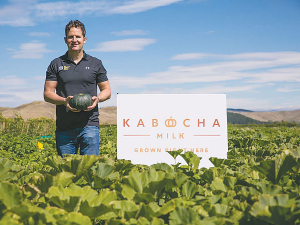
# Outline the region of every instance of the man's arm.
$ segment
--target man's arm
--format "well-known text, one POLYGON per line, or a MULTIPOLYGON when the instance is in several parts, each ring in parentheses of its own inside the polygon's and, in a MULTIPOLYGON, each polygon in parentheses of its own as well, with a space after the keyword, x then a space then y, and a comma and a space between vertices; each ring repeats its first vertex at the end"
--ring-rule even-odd
POLYGON ((110 85, 109 81, 103 81, 105 82, 98 83, 98 86, 100 90, 100 94, 96 97, 98 97, 98 101, 101 102, 102 102, 110 98, 111 96, 111 92, 110 85))
POLYGON ((93 96, 92 99, 94 101, 92 105, 88 107, 87 108, 85 111, 89 111, 95 108, 98 102, 102 102, 110 98, 111 96, 111 92, 110 85, 109 81, 105 81, 97 84, 100 90, 100 94, 97 96, 93 96))
POLYGON ((70 99, 74 97, 73 96, 69 96, 66 98, 60 96, 56 94, 55 90, 57 86, 57 81, 47 81, 45 82, 44 91, 44 100, 47 102, 57 105, 66 105, 68 109, 74 112, 79 112, 80 110, 75 109, 70 106, 69 103, 70 99))
POLYGON ((47 102, 57 105, 67 104, 67 98, 64 98, 56 94, 55 90, 57 86, 58 81, 45 81, 44 90, 44 100, 47 102))

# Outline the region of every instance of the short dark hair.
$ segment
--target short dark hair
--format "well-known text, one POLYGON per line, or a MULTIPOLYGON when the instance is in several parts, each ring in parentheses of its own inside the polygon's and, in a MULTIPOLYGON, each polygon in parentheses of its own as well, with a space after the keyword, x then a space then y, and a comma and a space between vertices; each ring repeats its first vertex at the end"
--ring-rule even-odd
POLYGON ((81 28, 83 36, 84 38, 86 33, 85 27, 83 23, 77 20, 72 20, 66 25, 65 30, 65 32, 66 38, 68 33, 72 27, 79 28, 81 28))

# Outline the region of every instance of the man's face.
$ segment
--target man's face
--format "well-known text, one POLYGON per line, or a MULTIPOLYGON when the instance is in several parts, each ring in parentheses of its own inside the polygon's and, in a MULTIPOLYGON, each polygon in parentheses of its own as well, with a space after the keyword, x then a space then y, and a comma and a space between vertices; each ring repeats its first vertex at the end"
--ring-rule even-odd
POLYGON ((67 37, 65 37, 65 43, 67 44, 69 51, 79 51, 83 49, 83 46, 86 42, 86 37, 83 37, 82 31, 81 28, 78 28, 72 27, 69 31, 67 35, 67 37))

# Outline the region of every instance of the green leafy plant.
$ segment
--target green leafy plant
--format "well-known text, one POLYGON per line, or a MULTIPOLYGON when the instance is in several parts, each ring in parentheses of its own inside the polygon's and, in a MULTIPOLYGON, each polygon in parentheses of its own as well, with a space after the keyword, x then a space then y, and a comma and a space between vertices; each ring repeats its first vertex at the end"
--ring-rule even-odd
POLYGON ((39 135, 27 135, 23 119, 15 119, 19 124, 9 125, 1 130, 9 129, 15 132, 2 132, 0 136, 0 150, 2 158, 0 158, 0 224, 85 224, 89 225, 112 224, 250 224, 300 224, 300 147, 300 126, 269 126, 264 125, 228 126, 228 159, 210 158, 214 166, 210 168, 199 168, 201 159, 192 152, 174 151, 168 153, 174 158, 175 164, 171 165, 160 163, 150 166, 133 164, 128 160, 116 160, 116 126, 103 126, 100 130, 101 145, 100 156, 90 156, 70 155, 63 158, 56 156, 54 133, 43 134, 37 129, 38 125, 34 124, 31 129, 39 135), (180 156, 186 164, 175 163, 180 156))

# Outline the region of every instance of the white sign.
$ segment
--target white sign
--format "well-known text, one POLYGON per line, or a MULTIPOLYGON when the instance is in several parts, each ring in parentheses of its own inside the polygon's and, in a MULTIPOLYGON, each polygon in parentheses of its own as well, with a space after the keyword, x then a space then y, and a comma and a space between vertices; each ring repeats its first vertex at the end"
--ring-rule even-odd
MULTIPOLYGON (((175 164, 173 157, 166 151, 174 151, 181 149, 184 151, 191 151, 202 158, 199 167, 210 167, 214 165, 209 161, 210 157, 226 158, 228 149, 227 128, 227 119, 226 94, 117 94, 117 158, 131 160, 133 164, 141 164, 150 165, 163 162, 170 164, 175 164)), ((176 160, 177 163, 187 164, 179 155, 176 160)))

